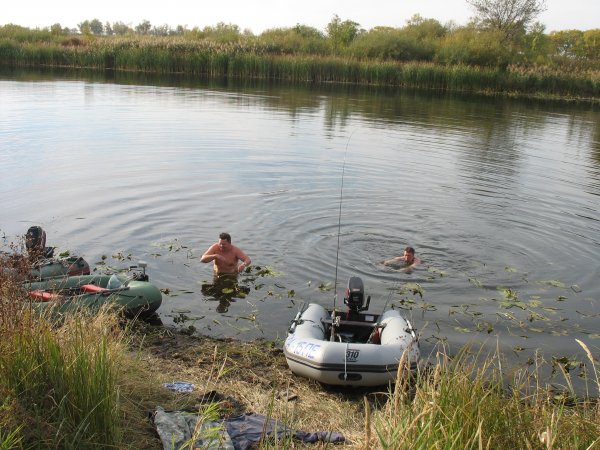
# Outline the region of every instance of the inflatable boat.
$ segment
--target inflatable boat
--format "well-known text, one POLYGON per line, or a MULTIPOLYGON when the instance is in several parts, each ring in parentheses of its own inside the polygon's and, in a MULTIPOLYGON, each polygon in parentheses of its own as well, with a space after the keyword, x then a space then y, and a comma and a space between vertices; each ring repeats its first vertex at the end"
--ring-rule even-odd
POLYGON ((50 279, 45 281, 29 282, 25 284, 33 308, 40 312, 51 311, 59 313, 78 310, 82 308, 98 309, 105 305, 123 312, 127 316, 148 315, 156 311, 162 303, 162 295, 159 289, 150 283, 145 273, 134 272, 122 274, 71 276, 50 279))
POLYGON ((15 253, 0 252, 0 259, 5 270, 20 273, 24 272, 26 277, 31 280, 42 281, 52 278, 68 276, 85 275, 91 274, 89 265, 82 257, 76 256, 62 256, 54 257, 54 251, 55 247, 46 247, 46 232, 39 226, 32 226, 28 230, 25 236, 26 255, 15 253))
POLYGON ((347 312, 334 314, 319 304, 311 303, 292 320, 284 346, 284 354, 288 365, 293 373, 329 385, 360 386, 377 386, 395 382, 400 361, 404 354, 412 370, 416 369, 420 356, 418 338, 410 322, 395 310, 389 310, 380 315, 366 313, 370 298, 364 307, 364 290, 362 280, 353 276, 349 281, 344 302, 349 307, 347 312))
POLYGON ((42 281, 52 278, 68 276, 87 275, 91 274, 89 265, 82 257, 74 256, 66 256, 68 257, 49 258, 45 258, 37 261, 32 264, 32 268, 29 272, 29 278, 33 280, 42 281))

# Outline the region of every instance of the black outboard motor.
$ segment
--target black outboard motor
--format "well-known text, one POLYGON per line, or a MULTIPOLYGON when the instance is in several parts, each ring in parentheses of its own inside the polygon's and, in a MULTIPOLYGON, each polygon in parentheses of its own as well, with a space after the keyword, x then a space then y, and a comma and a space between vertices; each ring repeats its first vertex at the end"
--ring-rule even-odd
POLYGON ((42 257, 47 258, 51 258, 53 255, 54 247, 46 247, 46 232, 39 226, 31 226, 26 233, 26 247, 29 257, 34 260, 38 259, 42 257))
POLYGON ((351 277, 348 282, 348 285, 346 291, 346 297, 344 298, 344 302, 348 307, 350 314, 354 313, 356 314, 360 312, 368 309, 370 301, 370 296, 367 297, 365 306, 364 291, 364 286, 362 280, 358 277, 351 277))

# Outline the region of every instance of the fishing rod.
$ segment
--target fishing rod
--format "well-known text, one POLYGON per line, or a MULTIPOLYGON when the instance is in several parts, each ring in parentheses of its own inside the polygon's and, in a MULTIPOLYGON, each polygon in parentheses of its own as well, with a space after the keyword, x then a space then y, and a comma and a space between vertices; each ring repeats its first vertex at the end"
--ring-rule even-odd
POLYGON ((334 284, 334 298, 332 314, 332 324, 331 328, 330 341, 335 341, 335 327, 336 315, 337 287, 338 269, 341 225, 342 204, 343 198, 343 192, 344 180, 346 157, 348 149, 349 143, 351 139, 354 132, 352 132, 347 141, 343 161, 341 182, 340 191, 339 209, 338 222, 337 243, 336 254, 335 277, 334 284))

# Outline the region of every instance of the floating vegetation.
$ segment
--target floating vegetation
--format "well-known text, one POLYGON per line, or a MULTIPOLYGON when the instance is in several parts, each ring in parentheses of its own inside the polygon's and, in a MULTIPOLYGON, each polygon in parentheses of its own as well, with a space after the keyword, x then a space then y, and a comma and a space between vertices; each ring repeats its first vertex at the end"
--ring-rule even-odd
POLYGON ((419 305, 420 309, 424 310, 425 311, 436 311, 437 309, 438 308, 434 305, 423 302, 419 305))
POLYGON ((518 300, 518 295, 517 291, 513 290, 514 289, 504 287, 502 286, 498 286, 496 290, 500 291, 507 300, 518 300))
POLYGON ((528 301, 527 305, 532 308, 535 308, 543 306, 543 303, 539 300, 536 298, 532 298, 532 299, 528 301))
POLYGON ((329 282, 325 283, 321 283, 318 285, 318 289, 323 292, 331 291, 333 288, 333 283, 329 282))
POLYGON ((545 284, 555 287, 562 288, 566 288, 566 286, 563 282, 556 280, 543 280, 538 283, 545 284))
POLYGON ((535 312, 531 312, 528 318, 529 322, 533 322, 535 320, 547 321, 551 320, 547 317, 535 312))
POLYGON ((471 308, 476 306, 477 305, 469 304, 462 304, 460 305, 452 305, 450 308, 449 314, 452 315, 457 313, 458 312, 454 310, 460 307, 460 313, 467 316, 473 317, 482 315, 482 313, 478 311, 472 311, 471 308))
POLYGON ((438 274, 440 277, 444 277, 446 274, 446 272, 440 269, 438 269, 432 266, 429 266, 427 270, 432 273, 438 274))
POLYGON ((471 277, 468 278, 469 283, 473 284, 476 287, 481 288, 482 286, 482 284, 478 279, 471 277))
POLYGON ((125 255, 122 252, 118 252, 118 253, 112 255, 112 258, 117 260, 120 261, 126 260, 130 260, 132 259, 132 255, 131 254, 125 255))
POLYGON ((264 277, 274 277, 282 275, 282 273, 278 272, 275 271, 272 267, 268 266, 263 267, 259 266, 251 266, 247 268, 246 268, 245 272, 248 273, 252 272, 254 275, 264 277))
POLYGON ((513 267, 507 266, 506 265, 504 271, 511 273, 516 273, 517 271, 518 270, 513 267))
POLYGON ((576 293, 578 293, 582 292, 582 289, 577 285, 572 285, 570 286, 571 290, 572 290, 576 293))
POLYGON ((474 330, 468 329, 470 328, 460 327, 456 326, 455 328, 454 326, 454 330, 459 332, 462 333, 470 333, 474 330))
POLYGON ((412 293, 412 295, 418 295, 422 298, 425 291, 419 283, 406 283, 403 285, 397 290, 400 295, 404 295, 407 293, 412 293))
POLYGON ((496 314, 502 318, 507 320, 519 322, 519 321, 513 314, 502 312, 497 312, 496 314))

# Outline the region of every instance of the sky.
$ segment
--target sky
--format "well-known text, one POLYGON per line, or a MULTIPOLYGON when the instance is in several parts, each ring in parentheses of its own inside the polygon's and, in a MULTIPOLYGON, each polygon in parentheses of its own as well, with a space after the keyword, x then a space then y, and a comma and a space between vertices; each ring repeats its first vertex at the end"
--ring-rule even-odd
MULTIPOLYGON (((463 0, 306 0, 299 2, 289 2, 282 0, 229 0, 225 1, 179 0, 170 0, 166 2, 131 0, 76 1, 72 0, 22 0, 11 2, 6 2, 0 13, 0 25, 12 23, 30 28, 45 27, 58 23, 63 27, 74 28, 85 20, 97 19, 104 23, 122 22, 133 27, 145 20, 156 26, 167 24, 173 28, 181 24, 188 28, 213 26, 220 22, 238 25, 241 30, 248 29, 257 35, 266 29, 280 27, 291 27, 297 24, 309 25, 322 31, 336 14, 343 20, 351 20, 360 24, 361 28, 368 30, 376 26, 402 27, 410 17, 417 13, 426 18, 436 19, 443 24, 453 20, 457 25, 465 25, 474 14, 471 7, 463 0)), ((570 29, 586 30, 600 27, 600 0, 546 0, 547 10, 538 17, 538 21, 544 24, 547 32, 570 29)))

